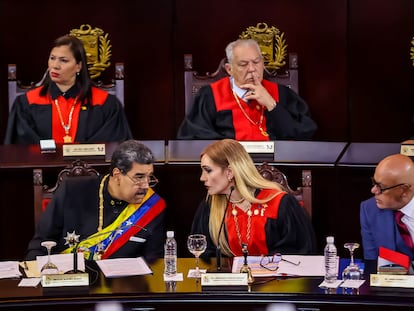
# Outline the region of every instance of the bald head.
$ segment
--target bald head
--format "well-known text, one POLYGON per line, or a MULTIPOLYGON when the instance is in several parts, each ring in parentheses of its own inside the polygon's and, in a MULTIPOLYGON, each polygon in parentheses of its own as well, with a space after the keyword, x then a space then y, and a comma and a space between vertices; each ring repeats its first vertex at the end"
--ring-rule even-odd
POLYGON ((380 161, 375 171, 375 181, 390 185, 403 183, 407 184, 414 185, 414 164, 410 157, 400 154, 395 154, 387 157, 380 161))

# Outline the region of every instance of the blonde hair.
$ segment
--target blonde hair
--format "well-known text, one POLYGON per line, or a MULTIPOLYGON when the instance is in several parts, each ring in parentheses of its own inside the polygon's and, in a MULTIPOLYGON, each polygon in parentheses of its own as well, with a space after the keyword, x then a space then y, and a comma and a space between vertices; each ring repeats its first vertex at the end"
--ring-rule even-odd
MULTIPOLYGON (((252 159, 245 149, 238 141, 231 139, 224 139, 215 142, 209 145, 202 151, 201 156, 206 155, 217 165, 223 169, 230 167, 233 173, 235 186, 241 195, 248 201, 252 203, 266 203, 275 197, 279 192, 284 190, 280 184, 268 180, 261 176, 256 168, 252 159), (270 196, 263 199, 258 199, 253 195, 256 189, 275 189, 275 193, 270 196)), ((209 227, 210 235, 214 243, 217 244, 218 237, 221 224, 228 201, 226 194, 215 194, 207 197, 210 202, 210 216, 209 227)), ((223 231, 220 235, 220 243, 223 253, 228 256, 233 256, 223 231)))

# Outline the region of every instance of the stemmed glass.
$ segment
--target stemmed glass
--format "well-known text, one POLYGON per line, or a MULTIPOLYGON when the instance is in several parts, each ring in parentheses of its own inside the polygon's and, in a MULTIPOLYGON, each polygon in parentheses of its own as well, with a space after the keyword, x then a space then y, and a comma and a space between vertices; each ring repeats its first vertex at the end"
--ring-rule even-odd
POLYGON ((201 277, 201 273, 200 273, 198 261, 199 261, 199 257, 206 249, 207 245, 206 236, 202 234, 193 234, 188 237, 187 244, 188 250, 195 256, 196 260, 196 268, 192 276, 196 278, 200 278, 201 277))
POLYGON ((59 273, 59 269, 58 268, 55 264, 51 262, 51 251, 52 247, 56 246, 56 242, 52 241, 45 241, 41 243, 41 246, 45 247, 47 250, 48 254, 48 258, 47 263, 45 263, 41 269, 41 274, 57 274, 59 273))
POLYGON ((350 264, 343 270, 342 277, 343 280, 360 280, 361 278, 361 273, 360 269, 358 265, 354 263, 354 251, 360 246, 359 243, 352 242, 350 243, 346 243, 345 242, 344 247, 348 249, 350 253, 350 264))

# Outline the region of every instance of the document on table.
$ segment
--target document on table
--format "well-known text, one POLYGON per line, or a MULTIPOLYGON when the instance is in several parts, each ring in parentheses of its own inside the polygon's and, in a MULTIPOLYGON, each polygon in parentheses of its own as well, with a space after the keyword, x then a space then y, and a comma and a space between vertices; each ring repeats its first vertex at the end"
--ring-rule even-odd
POLYGON ((21 276, 21 274, 19 270, 19 262, 17 261, 2 261, 4 262, 0 262, 0 279, 5 278, 17 278, 21 276))
MULTIPOLYGON (((247 256, 247 263, 251 270, 254 277, 288 276, 324 276, 325 272, 324 261, 324 256, 296 255, 282 255, 282 260, 278 264, 277 271, 271 271, 261 266, 260 264, 262 257, 260 256, 247 256)), ((234 257, 233 263, 232 272, 239 272, 244 263, 244 257, 234 257)))
POLYGON ((119 277, 126 276, 141 275, 152 274, 152 271, 142 257, 136 258, 123 258, 107 259, 96 261, 101 270, 106 277, 119 277))

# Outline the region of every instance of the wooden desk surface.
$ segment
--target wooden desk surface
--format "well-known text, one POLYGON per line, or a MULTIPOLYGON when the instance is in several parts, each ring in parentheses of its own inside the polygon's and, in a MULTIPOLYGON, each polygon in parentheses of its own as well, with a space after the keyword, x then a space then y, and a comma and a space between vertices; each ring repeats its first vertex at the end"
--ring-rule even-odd
MULTIPOLYGON (((342 294, 340 290, 336 293, 327 293, 318 287, 323 277, 303 278, 298 277, 266 279, 257 278, 249 290, 241 290, 203 291, 199 280, 187 278, 188 269, 194 268, 195 258, 178 258, 178 271, 183 273, 184 281, 176 282, 176 286, 169 286, 163 279, 163 259, 149 265, 153 271, 152 275, 116 278, 109 278, 99 277, 87 287, 79 288, 42 288, 39 284, 38 288, 29 288, 17 287, 19 280, 15 279, 6 279, 0 280, 0 308, 11 310, 59 310, 73 310, 75 304, 77 310, 92 310, 91 306, 101 301, 115 300, 121 302, 131 310, 169 310, 178 308, 182 310, 209 310, 219 303, 221 311, 225 304, 239 310, 262 310, 268 304, 281 302, 294 304, 297 308, 318 308, 310 310, 378 310, 385 306, 394 310, 400 310, 414 307, 414 296, 405 292, 394 289, 390 291, 380 291, 371 289, 367 281, 356 294, 342 294)), ((200 260, 200 267, 215 272, 215 259, 208 263, 200 260)), ((91 281, 95 275, 90 272, 91 281)))

